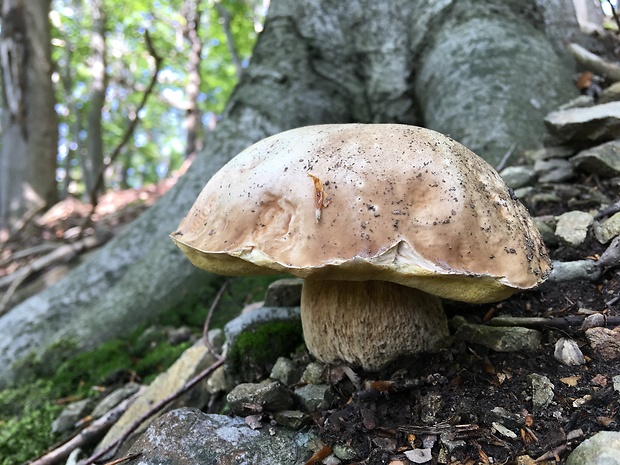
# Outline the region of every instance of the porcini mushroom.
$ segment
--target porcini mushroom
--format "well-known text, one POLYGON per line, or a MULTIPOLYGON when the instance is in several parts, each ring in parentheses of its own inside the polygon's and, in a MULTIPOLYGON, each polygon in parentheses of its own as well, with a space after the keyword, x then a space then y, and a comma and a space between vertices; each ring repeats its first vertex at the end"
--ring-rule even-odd
POLYGON ((550 261, 540 236, 525 208, 486 161, 452 139, 428 129, 396 124, 337 124, 302 127, 269 137, 244 150, 211 178, 172 238, 195 266, 223 275, 245 275, 285 272, 304 278, 301 313, 305 341, 311 353, 324 362, 344 361, 368 370, 378 370, 401 355, 433 350, 449 332, 439 297, 478 304, 503 300, 519 290, 532 288, 545 279, 550 271, 550 261))

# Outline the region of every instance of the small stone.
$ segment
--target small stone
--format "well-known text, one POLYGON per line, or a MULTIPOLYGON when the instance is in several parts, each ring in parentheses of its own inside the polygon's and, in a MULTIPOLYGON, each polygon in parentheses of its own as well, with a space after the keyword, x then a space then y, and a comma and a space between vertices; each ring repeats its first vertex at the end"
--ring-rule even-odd
POLYGON ((230 386, 226 379, 225 368, 224 366, 219 366, 208 378, 206 384, 206 389, 208 393, 212 395, 221 392, 225 392, 229 391, 230 386))
POLYGON ((515 439, 517 438, 517 434, 500 423, 498 422, 492 422, 492 426, 497 432, 503 436, 511 439, 515 439))
POLYGON ((91 399, 83 399, 69 404, 65 407, 58 417, 52 422, 51 429, 54 434, 64 433, 74 429, 76 422, 89 413, 93 403, 91 399))
POLYGON ((594 220, 592 215, 586 212, 578 211, 571 211, 563 214, 558 217, 555 234, 560 241, 571 246, 575 247, 583 243, 587 235, 590 226, 594 220))
POLYGON ((602 431, 581 443, 569 456, 565 465, 620 465, 620 432, 602 431))
POLYGON ((283 384, 287 386, 294 384, 300 380, 300 371, 291 360, 285 357, 279 357, 276 361, 271 371, 270 378, 280 381, 283 384))
POLYGON ((333 445, 333 454, 340 459, 347 461, 353 459, 357 454, 355 450, 351 447, 340 444, 333 445))
POLYGON ((543 239, 544 243, 550 245, 554 245, 558 243, 558 239, 555 233, 557 222, 556 218, 553 216, 548 216, 546 217, 537 217, 533 218, 534 224, 540 233, 543 239))
POLYGON ((310 384, 317 384, 321 383, 325 369, 325 365, 323 363, 315 362, 310 362, 307 366, 302 375, 300 381, 301 383, 310 384))
POLYGON ((310 413, 326 409, 330 406, 335 397, 330 385, 324 384, 308 384, 308 385, 297 388, 294 392, 300 403, 305 410, 310 413))
POLYGON ((237 385, 227 396, 227 400, 232 413, 243 416, 258 413, 264 411, 275 411, 288 409, 293 405, 293 400, 290 391, 278 381, 266 380, 260 383, 244 383, 237 385))
POLYGON ((536 174, 533 168, 529 166, 509 166, 501 171, 499 174, 510 188, 515 189, 530 185, 536 180, 536 174))
POLYGON ((552 159, 548 160, 542 160, 535 162, 534 169, 538 177, 539 183, 551 182, 557 183, 570 180, 574 175, 574 170, 573 166, 569 161, 561 159, 552 159))
POLYGON ((173 346, 177 345, 183 342, 190 340, 192 335, 192 331, 190 327, 186 326, 182 326, 178 328, 172 328, 167 331, 167 335, 168 343, 173 346))
POLYGON ((618 236, 620 236, 620 212, 618 212, 606 220, 601 223, 597 224, 594 228, 594 234, 598 241, 604 244, 608 242, 618 236))
POLYGON ((554 386, 551 382, 548 377, 534 373, 528 376, 531 382, 533 394, 532 399, 535 412, 540 412, 550 405, 554 397, 554 386))
POLYGON ((269 285, 265 296, 264 307, 297 307, 300 305, 303 280, 295 278, 286 278, 275 281, 269 285))
POLYGON ((244 418, 245 423, 253 430, 259 429, 263 427, 262 420, 262 414, 258 414, 256 415, 249 415, 244 418))
POLYGON ((594 141, 615 139, 620 134, 620 102, 612 102, 585 108, 577 108, 560 111, 555 111, 546 115, 545 122, 552 143, 559 144, 575 141, 583 141, 591 143, 594 141))
POLYGON ((134 394, 140 389, 140 385, 134 382, 130 382, 119 388, 113 391, 100 401, 96 406, 90 415, 95 419, 98 419, 107 413, 124 400, 134 394))
POLYGON ((455 338, 482 345, 498 352, 526 352, 535 351, 540 348, 541 338, 541 333, 536 330, 520 327, 495 327, 468 323, 464 323, 458 329, 455 334, 455 338))
POLYGON ((572 147, 564 145, 559 145, 555 146, 547 146, 537 149, 526 150, 524 153, 526 161, 530 164, 534 164, 538 160, 543 160, 555 158, 568 158, 574 155, 575 151, 572 147))
POLYGON ((598 261, 599 266, 616 266, 620 265, 620 235, 619 237, 614 238, 611 243, 603 253, 600 257, 598 261))
POLYGON ((620 359, 620 326, 612 329, 601 327, 596 327, 586 330, 585 334, 593 350, 605 361, 610 362, 620 359))
POLYGON ((563 337, 555 343, 554 357, 561 363, 568 366, 576 366, 585 364, 585 359, 578 345, 574 340, 563 337))
POLYGON ((602 269, 595 261, 586 259, 567 262, 553 261, 553 268, 546 285, 553 283, 579 280, 594 281, 599 278, 602 273, 602 269))
POLYGON ((590 328, 599 327, 604 326, 606 322, 606 318, 603 314, 599 313, 594 313, 594 314, 587 316, 582 323, 580 330, 584 331, 590 328))
POLYGON ((613 386, 613 387, 616 392, 620 392, 620 375, 617 375, 612 378, 613 386))
POLYGON ((570 162, 579 170, 598 175, 605 178, 610 178, 616 176, 620 176, 620 141, 615 140, 605 143, 583 151, 570 159, 570 162))
POLYGON ((431 449, 414 449, 409 451, 405 451, 404 453, 408 460, 414 463, 419 464, 424 464, 430 462, 432 459, 431 449))
POLYGON ((311 418, 309 415, 298 410, 283 410, 274 413, 273 417, 277 424, 296 430, 300 429, 311 422, 311 418))

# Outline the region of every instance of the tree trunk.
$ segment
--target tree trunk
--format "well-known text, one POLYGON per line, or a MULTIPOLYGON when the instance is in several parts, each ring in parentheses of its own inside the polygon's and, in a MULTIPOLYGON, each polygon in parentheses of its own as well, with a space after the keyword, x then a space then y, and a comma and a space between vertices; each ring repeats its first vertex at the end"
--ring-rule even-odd
POLYGON ((190 44, 190 50, 186 68, 188 79, 186 90, 187 107, 185 120, 186 138, 186 145, 185 154, 186 158, 193 156, 202 148, 203 143, 197 139, 202 126, 201 119, 201 112, 198 105, 198 99, 200 91, 201 81, 201 75, 200 62, 203 45, 199 34, 199 30, 202 11, 198 0, 185 0, 183 7, 186 23, 183 29, 183 35, 190 44))
POLYGON ((5 239, 12 226, 27 211, 38 206, 53 204, 57 201, 56 174, 56 162, 58 139, 58 120, 54 107, 55 101, 51 78, 52 73, 50 30, 48 17, 50 0, 3 0, 2 5, 2 33, 0 39, 0 56, 2 68, 3 112, 3 127, 2 148, 0 152, 0 240, 5 239))
POLYGON ((104 105, 107 85, 106 52, 105 30, 106 26, 105 15, 103 8, 103 0, 96 0, 91 3, 91 12, 93 24, 91 35, 91 45, 90 68, 92 76, 91 86, 92 90, 90 97, 90 106, 87 117, 88 130, 87 147, 87 153, 82 158, 82 172, 87 195, 89 195, 91 203, 96 203, 96 198, 103 188, 96 190, 97 181, 104 167, 104 153, 102 126, 102 113, 104 105))
MULTIPOLYGON (((458 51, 459 37, 437 23, 439 11, 431 1, 421 10, 408 0, 372 1, 315 0, 304 2, 273 0, 265 28, 256 45, 250 66, 246 69, 224 112, 223 118, 188 172, 167 195, 109 244, 57 285, 26 301, 0 319, 0 380, 10 381, 28 370, 17 370, 14 363, 34 354, 44 358, 46 367, 53 368, 64 347, 90 348, 112 337, 122 336, 164 309, 181 305, 184 299, 213 282, 214 276, 193 268, 167 237, 176 227, 208 179, 233 156, 252 143, 268 135, 303 125, 340 122, 442 123, 442 129, 458 139, 475 142, 476 148, 495 147, 494 154, 521 137, 520 131, 529 131, 532 146, 540 144, 542 115, 570 91, 562 92, 535 85, 539 104, 525 104, 517 109, 507 108, 522 96, 527 102, 534 91, 522 89, 526 78, 545 84, 559 74, 569 75, 542 33, 534 26, 515 27, 513 14, 502 24, 502 10, 492 14, 476 7, 480 1, 455 2, 479 16, 477 21, 465 13, 461 32, 467 40, 458 55, 446 55, 439 61, 437 47, 458 51), (509 68, 478 69, 477 73, 487 72, 496 75, 495 81, 478 80, 476 84, 501 82, 501 94, 475 88, 476 101, 467 98, 465 84, 452 91, 436 84, 452 82, 446 75, 463 72, 476 77, 465 65, 479 66, 478 55, 489 58, 488 48, 500 50, 495 42, 510 40, 501 30, 501 24, 531 47, 533 35, 542 51, 537 56, 539 68, 536 78, 531 76, 530 54, 512 54, 510 60, 498 61, 509 68), (475 43, 476 31, 484 34, 487 26, 500 35, 492 41, 475 43), (445 125, 434 113, 452 105, 455 113, 445 125), (448 41, 446 45, 431 42, 436 38, 448 41), (469 107, 456 99, 474 102, 469 107), (518 121, 513 130, 510 117, 518 121), (437 63, 433 80, 432 62, 437 63), (415 87, 421 94, 412 94, 415 87)), ((571 89, 572 81, 558 82, 559 89, 571 89)), ((448 19, 453 28, 461 24, 456 16, 448 19)))

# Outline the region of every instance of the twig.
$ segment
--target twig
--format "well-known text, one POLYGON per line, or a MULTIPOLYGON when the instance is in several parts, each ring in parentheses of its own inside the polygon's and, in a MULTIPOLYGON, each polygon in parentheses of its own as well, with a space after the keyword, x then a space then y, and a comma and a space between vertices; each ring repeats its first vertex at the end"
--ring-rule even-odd
POLYGON ((35 460, 29 463, 29 465, 49 465, 56 464, 68 457, 74 449, 87 445, 94 442, 105 434, 127 409, 136 398, 143 392, 144 388, 129 398, 124 400, 106 414, 92 423, 70 439, 44 454, 35 460))
POLYGON ((208 334, 212 315, 220 300, 222 295, 228 284, 226 280, 220 288, 213 301, 209 310, 203 329, 203 338, 205 345, 210 353, 218 360, 224 358, 219 354, 217 352, 210 342, 208 334))
POLYGON ((516 142, 513 142, 513 143, 508 150, 504 155, 500 161, 496 168, 496 171, 501 171, 505 166, 508 160, 513 153, 517 146, 516 142))
POLYGON ((91 209, 84 221, 82 225, 82 232, 89 223, 90 223, 99 200, 97 194, 101 189, 103 185, 105 170, 114 163, 133 134, 140 120, 138 115, 145 105, 157 82, 158 76, 164 59, 156 52, 149 33, 147 29, 145 32, 145 39, 149 53, 155 59, 155 69, 150 82, 143 94, 140 102, 135 111, 135 117, 131 118, 128 126, 120 141, 113 150, 108 163, 101 167, 97 175, 96 181, 93 186, 89 194, 90 197, 91 209))
POLYGON ((59 247, 60 245, 56 243, 45 242, 25 249, 19 250, 13 253, 7 258, 3 260, 0 260, 0 266, 5 266, 19 259, 26 258, 33 255, 49 252, 59 247))
POLYGON ((40 201, 30 207, 23 215, 15 224, 11 229, 6 240, 0 243, 0 252, 9 241, 23 230, 29 223, 35 215, 41 211, 46 207, 46 202, 40 201))
POLYGON ((165 407, 171 402, 191 389, 214 371, 223 364, 225 359, 222 357, 185 384, 184 386, 152 406, 149 410, 142 415, 129 426, 117 440, 111 443, 98 453, 90 457, 84 462, 80 462, 80 465, 89 465, 93 464, 98 460, 109 454, 114 455, 122 443, 146 420, 157 413, 165 407))
POLYGON ((575 43, 568 44, 568 49, 578 63, 597 74, 604 76, 611 81, 616 82, 620 81, 620 65, 605 60, 581 46, 575 43))
POLYGON ((105 448, 95 455, 90 457, 84 462, 79 465, 91 465, 96 461, 109 453, 113 456, 124 441, 146 420, 157 413, 167 405, 191 389, 197 384, 209 375, 225 362, 225 357, 219 355, 211 345, 207 336, 211 317, 227 285, 226 281, 221 287, 216 296, 209 310, 206 322, 204 328, 204 336, 205 344, 216 360, 213 364, 189 381, 182 387, 157 403, 130 425, 117 440, 111 443, 105 448))
POLYGON ((61 261, 65 261, 69 260, 84 250, 87 250, 99 246, 107 240, 107 236, 99 235, 101 236, 91 236, 77 242, 61 246, 44 256, 23 267, 11 274, 0 279, 0 288, 9 287, 0 300, 0 316, 8 311, 10 301, 17 289, 27 278, 51 265, 61 261))
POLYGON ((138 453, 133 453, 121 458, 112 461, 107 463, 106 465, 115 465, 126 462, 127 461, 132 460, 141 456, 143 454, 140 452, 138 453))
MULTIPOLYGON (((552 328, 560 330, 568 330, 580 327, 587 316, 572 315, 565 317, 546 318, 540 317, 500 317, 492 318, 488 323, 492 326, 524 327, 533 329, 548 328, 552 328)), ((620 317, 612 316, 608 316, 605 320, 607 326, 614 326, 620 324, 620 317)))
POLYGON ((620 32, 620 19, 617 14, 616 10, 611 0, 607 0, 608 3, 612 11, 612 14, 618 27, 618 31, 615 32, 618 33, 620 32))

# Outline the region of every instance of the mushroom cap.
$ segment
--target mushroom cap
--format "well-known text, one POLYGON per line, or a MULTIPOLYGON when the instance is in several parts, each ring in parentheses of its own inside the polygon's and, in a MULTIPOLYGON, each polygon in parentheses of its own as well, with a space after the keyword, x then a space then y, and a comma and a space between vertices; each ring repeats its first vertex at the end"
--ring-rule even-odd
POLYGON ((548 276, 551 266, 544 244, 528 213, 493 168, 471 151, 450 138, 429 129, 397 124, 335 124, 303 127, 284 132, 262 140, 241 152, 211 178, 172 238, 194 265, 212 272, 227 275, 245 275, 286 272, 305 279, 384 280, 415 288, 448 299, 477 303, 502 300, 518 290, 534 287, 548 276))

